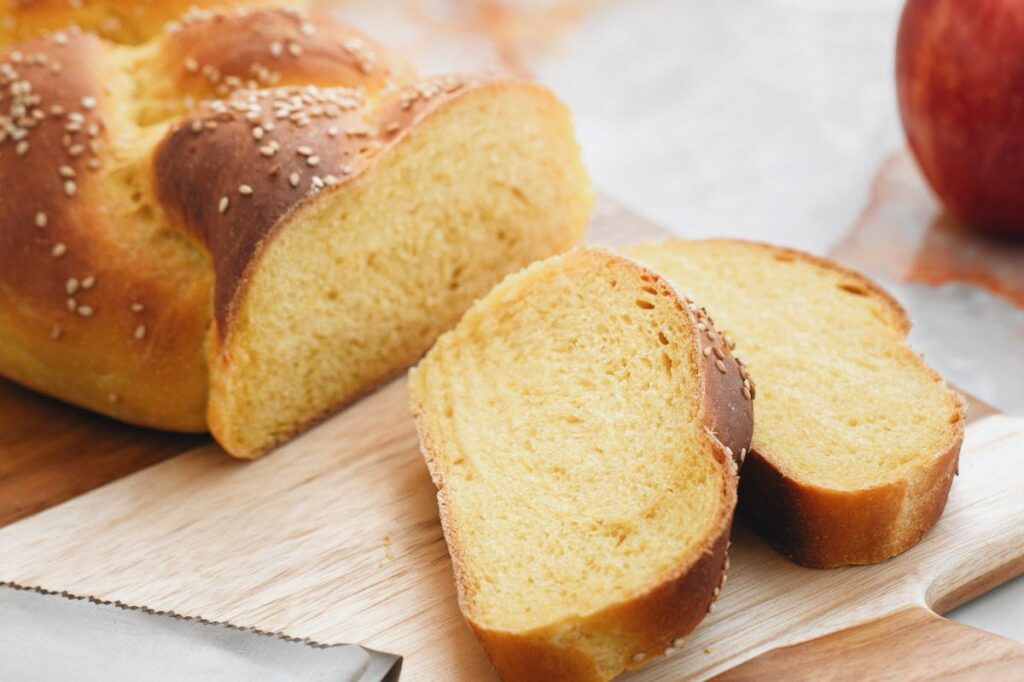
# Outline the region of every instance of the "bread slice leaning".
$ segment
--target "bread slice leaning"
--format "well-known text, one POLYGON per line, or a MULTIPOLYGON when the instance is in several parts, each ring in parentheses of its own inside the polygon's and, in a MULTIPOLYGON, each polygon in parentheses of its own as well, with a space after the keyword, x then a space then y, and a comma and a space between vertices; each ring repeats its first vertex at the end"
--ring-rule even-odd
POLYGON ((439 510, 454 568, 461 610, 504 680, 605 680, 663 654, 671 654, 708 611, 722 580, 737 484, 734 455, 748 447, 753 427, 752 402, 744 397, 739 367, 699 307, 681 298, 664 279, 632 262, 608 252, 588 249, 544 260, 506 278, 444 335, 410 376, 411 401, 426 461, 438 491, 439 510))
POLYGON ((804 566, 827 567, 880 562, 911 547, 934 525, 943 510, 957 464, 965 423, 964 401, 905 342, 910 325, 904 310, 874 282, 831 262, 795 251, 754 243, 727 240, 677 241, 632 246, 624 251, 677 283, 682 290, 700 299, 732 336, 756 384, 757 425, 751 454, 742 468, 739 505, 742 518, 782 552, 804 566))

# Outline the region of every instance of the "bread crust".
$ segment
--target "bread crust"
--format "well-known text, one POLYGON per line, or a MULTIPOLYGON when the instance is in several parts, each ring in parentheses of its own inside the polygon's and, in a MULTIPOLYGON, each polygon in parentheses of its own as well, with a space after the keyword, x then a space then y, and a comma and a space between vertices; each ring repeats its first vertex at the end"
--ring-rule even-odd
POLYGON ((606 680, 627 669, 636 668, 657 657, 674 654, 682 644, 681 638, 690 633, 713 607, 725 578, 730 529, 737 496, 736 455, 749 447, 753 429, 753 401, 743 397, 743 379, 726 341, 714 331, 713 323, 695 303, 679 295, 668 281, 640 264, 601 249, 588 249, 588 254, 600 261, 622 261, 659 294, 671 295, 677 308, 687 316, 693 328, 693 348, 703 390, 702 419, 710 448, 725 472, 722 487, 723 511, 701 543, 686 560, 655 583, 643 588, 630 598, 565 622, 554 623, 524 632, 512 632, 490 628, 474 619, 458 523, 449 512, 450 503, 438 459, 439 447, 433 442, 428 426, 428 416, 413 402, 412 407, 423 454, 438 492, 439 514, 452 561, 461 612, 503 680, 606 680), (601 651, 601 661, 591 652, 564 643, 568 635, 615 643, 614 650, 601 651), (726 371, 719 371, 714 351, 706 357, 701 349, 710 345, 720 348, 726 371))
MULTIPOLYGON (((99 34, 114 42, 132 44, 144 41, 161 32, 169 21, 178 19, 189 10, 215 8, 230 4, 224 0, 151 0, 127 2, 123 0, 91 0, 81 3, 73 3, 66 0, 7 0, 0 4, 0 48, 11 42, 28 40, 48 31, 56 31, 74 25, 99 34)), ((237 9, 251 9, 280 6, 301 9, 310 6, 308 0, 230 0, 237 9)))
MULTIPOLYGON (((949 417, 954 429, 951 438, 924 466, 888 483, 859 490, 843 491, 823 487, 798 480, 787 472, 783 463, 769 453, 753 448, 741 470, 738 512, 741 519, 783 554, 796 562, 809 567, 822 568, 879 563, 916 545, 942 515, 957 467, 966 421, 966 402, 961 395, 946 386, 956 403, 955 412, 949 417)), ((796 259, 839 273, 861 288, 860 293, 880 301, 890 313, 893 324, 905 338, 912 324, 905 309, 878 284, 863 274, 844 267, 828 259, 799 251, 754 241, 723 239, 700 240, 706 243, 753 245, 775 255, 796 259)), ((943 381, 937 372, 915 356, 920 367, 938 382, 943 381)), ((666 240, 668 245, 683 240, 666 240)))

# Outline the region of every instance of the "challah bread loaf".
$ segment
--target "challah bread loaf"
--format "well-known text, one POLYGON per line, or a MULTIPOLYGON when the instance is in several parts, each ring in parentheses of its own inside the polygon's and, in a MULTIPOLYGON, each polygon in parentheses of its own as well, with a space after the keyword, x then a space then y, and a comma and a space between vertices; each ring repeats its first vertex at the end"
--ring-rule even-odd
POLYGON ((163 31, 168 23, 174 22, 190 10, 200 10, 230 6, 241 8, 266 8, 278 6, 296 9, 306 8, 310 3, 306 0, 0 0, 0 47, 10 43, 28 40, 44 33, 65 29, 72 25, 97 34, 114 42, 132 44, 143 42, 163 31))
POLYGON ((504 680, 605 680, 656 657, 673 653, 710 608, 722 582, 736 487, 734 454, 748 448, 753 427, 752 401, 744 397, 739 367, 701 308, 680 298, 664 279, 624 258, 599 250, 580 250, 533 265, 505 280, 471 308, 455 328, 442 336, 410 376, 411 400, 425 458, 438 491, 438 505, 454 568, 461 610, 504 680))
POLYGON ((178 430, 210 430, 227 451, 244 458, 259 454, 405 367, 504 273, 569 247, 580 237, 591 201, 566 109, 540 86, 514 81, 449 78, 413 81, 411 69, 354 31, 334 24, 311 25, 296 12, 194 12, 173 30, 140 47, 117 46, 75 29, 20 45, 0 56, 0 87, 14 94, 0 103, 0 374, 44 392, 132 423, 178 430))
POLYGON ((905 342, 910 324, 904 310, 877 285, 858 274, 808 254, 742 241, 713 240, 637 245, 624 250, 706 304, 723 329, 731 333, 756 385, 757 422, 752 450, 742 468, 739 507, 742 518, 787 556, 807 566, 828 567, 879 562, 914 546, 942 513, 956 468, 964 430, 964 402, 905 342))

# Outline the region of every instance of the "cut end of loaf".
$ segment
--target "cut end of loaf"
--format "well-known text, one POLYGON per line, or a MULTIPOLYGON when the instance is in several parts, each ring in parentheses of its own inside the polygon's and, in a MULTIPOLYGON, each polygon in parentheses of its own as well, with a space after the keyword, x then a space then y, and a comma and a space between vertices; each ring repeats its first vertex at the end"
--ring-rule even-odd
POLYGON ((757 421, 752 452, 741 477, 740 506, 746 520, 791 558, 810 566, 830 566, 881 561, 912 546, 936 521, 944 505, 964 430, 963 403, 905 342, 910 323, 901 307, 872 281, 820 258, 766 245, 729 240, 675 241, 630 247, 626 252, 669 278, 706 305, 722 327, 733 336, 757 386, 757 421))
POLYGON ((410 377, 410 394, 425 455, 435 484, 464 612, 504 679, 545 679, 570 671, 573 679, 606 679, 659 654, 703 618, 720 576, 735 495, 735 467, 722 444, 708 433, 704 395, 704 363, 695 319, 663 279, 629 261, 603 251, 585 249, 538 263, 508 278, 469 311, 454 330, 444 335, 410 377))
POLYGON ((358 176, 325 191, 283 218, 245 273, 211 365, 210 424, 216 438, 233 454, 249 458, 263 452, 413 363, 443 330, 452 327, 469 305, 509 272, 531 262, 571 248, 581 237, 592 200, 566 109, 546 90, 526 83, 502 82, 480 85, 429 113, 358 176))

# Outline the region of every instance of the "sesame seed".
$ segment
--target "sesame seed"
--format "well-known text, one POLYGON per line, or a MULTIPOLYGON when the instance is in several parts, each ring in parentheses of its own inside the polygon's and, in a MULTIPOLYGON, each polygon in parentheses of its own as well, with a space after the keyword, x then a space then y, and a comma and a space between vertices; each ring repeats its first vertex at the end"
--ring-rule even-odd
POLYGON ((96 280, 95 276, 89 275, 91 276, 87 276, 81 280, 81 285, 83 289, 87 290, 92 288, 95 284, 96 280))
POLYGON ((221 214, 225 214, 228 209, 229 205, 229 198, 226 196, 222 196, 219 202, 218 209, 221 214))
POLYGON ((721 589, 720 587, 716 587, 713 591, 713 595, 714 597, 718 597, 720 595, 721 589))
POLYGON ((264 145, 259 148, 260 154, 266 157, 272 157, 276 152, 276 147, 269 145, 264 145))
POLYGON ((87 110, 90 110, 96 107, 97 101, 95 97, 88 96, 83 98, 81 102, 83 107, 87 110))
POLYGON ((715 602, 711 602, 708 607, 708 613, 711 614, 715 612, 716 606, 715 602))
POLYGON ((54 245, 51 253, 53 257, 58 258, 62 256, 66 253, 67 249, 66 245, 63 243, 58 243, 54 245))
POLYGON ((131 308, 132 312, 138 313, 144 311, 145 307, 143 304, 139 303, 132 303, 131 308))
POLYGON ((48 218, 46 213, 42 211, 38 211, 35 216, 35 223, 36 227, 41 228, 45 228, 48 223, 48 218))
POLYGON ((69 197, 73 197, 77 192, 77 186, 74 181, 69 179, 65 181, 64 186, 64 190, 65 194, 69 197))
POLYGON ((294 42, 290 42, 287 48, 290 55, 297 58, 302 55, 302 50, 301 46, 294 42))
POLYGON ((300 175, 296 172, 294 172, 289 175, 289 184, 293 187, 298 187, 300 180, 300 175))
POLYGON ((144 338, 146 334, 146 325, 138 325, 134 331, 134 339, 140 340, 144 338))
POLYGON ((92 158, 87 161, 87 167, 92 170, 96 170, 100 168, 100 162, 98 158, 92 158))
POLYGON ((62 328, 58 325, 54 325, 51 330, 50 337, 51 340, 56 341, 60 339, 62 335, 62 328))
POLYGON ((296 149, 296 153, 301 156, 307 157, 313 155, 313 150, 308 146, 301 146, 296 149))
POLYGON ((77 309, 78 314, 83 317, 90 317, 93 315, 94 311, 92 307, 88 305, 80 305, 77 309))
POLYGON ((29 144, 27 140, 22 140, 17 143, 15 148, 16 154, 20 156, 24 155, 28 152, 29 148, 29 144))
POLYGON ((252 134, 253 138, 257 140, 261 140, 264 136, 264 130, 261 126, 257 126, 252 129, 252 134))
POLYGON ((239 193, 244 196, 249 196, 253 194, 253 190, 251 186, 245 184, 241 184, 238 189, 239 193))
POLYGON ((74 277, 72 277, 66 280, 65 287, 66 293, 69 295, 73 295, 79 289, 80 283, 78 279, 74 277))
POLYGON ((742 393, 743 395, 746 400, 752 400, 752 395, 749 386, 745 385, 744 385, 742 389, 742 393))
POLYGON ((75 169, 70 166, 65 164, 59 165, 58 171, 59 175, 64 178, 74 178, 76 175, 75 169))
POLYGON ((638 652, 632 655, 632 661, 635 663, 639 663, 645 660, 646 656, 645 652, 638 652))
POLYGON ((199 63, 193 58, 189 57, 184 60, 184 68, 190 73, 194 73, 198 72, 199 68, 199 63))
POLYGON ((68 298, 66 301, 66 305, 69 311, 74 312, 77 306, 77 301, 73 298, 68 298))
POLYGON ((201 133, 204 127, 202 120, 196 119, 192 121, 190 127, 191 131, 196 134, 201 133))
POLYGON ((710 357, 710 356, 712 352, 712 348, 711 346, 707 346, 705 347, 704 347, 702 352, 705 357, 710 357))
POLYGON ((283 46, 279 41, 275 41, 270 44, 269 49, 271 55, 275 58, 280 57, 283 53, 283 46))
POLYGON ((722 373, 728 372, 726 366, 722 360, 716 359, 715 365, 718 370, 722 373))
POLYGON ((81 144, 73 144, 68 150, 69 155, 76 157, 80 155, 84 152, 84 146, 81 144))
POLYGON ((677 649, 681 649, 685 647, 686 643, 684 639, 682 637, 676 638, 673 642, 673 646, 677 649))
POLYGON ((209 130, 213 130, 217 129, 218 125, 216 121, 207 121, 203 124, 205 128, 209 130))
POLYGON ((723 350, 718 346, 714 346, 714 353, 718 359, 724 360, 725 356, 725 354, 723 350))

